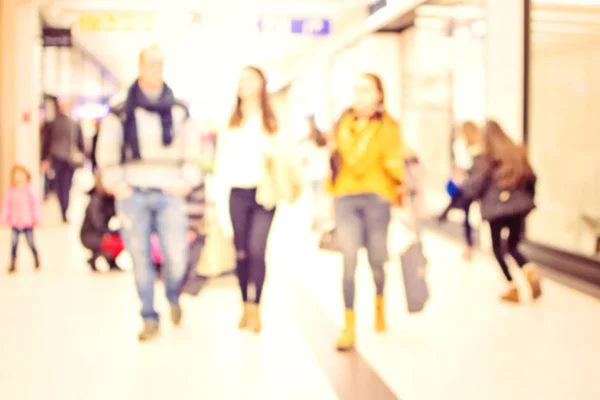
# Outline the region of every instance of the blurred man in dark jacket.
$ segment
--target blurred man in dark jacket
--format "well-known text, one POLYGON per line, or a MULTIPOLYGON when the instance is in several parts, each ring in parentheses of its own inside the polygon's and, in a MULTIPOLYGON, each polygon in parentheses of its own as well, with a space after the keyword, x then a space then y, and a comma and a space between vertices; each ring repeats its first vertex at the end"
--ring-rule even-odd
POLYGON ((46 172, 51 166, 54 171, 55 177, 55 188, 60 205, 63 221, 67 223, 67 214, 73 177, 75 169, 82 166, 85 161, 84 144, 83 136, 81 126, 69 116, 70 110, 70 104, 62 99, 59 103, 59 109, 56 118, 48 124, 46 132, 44 134, 44 142, 42 148, 42 172, 46 172))

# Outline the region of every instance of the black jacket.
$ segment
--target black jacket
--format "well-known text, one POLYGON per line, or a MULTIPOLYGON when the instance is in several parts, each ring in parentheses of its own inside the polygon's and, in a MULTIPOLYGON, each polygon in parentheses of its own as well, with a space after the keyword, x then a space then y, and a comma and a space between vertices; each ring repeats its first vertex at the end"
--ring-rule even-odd
POLYGON ((109 222, 116 214, 114 197, 107 195, 102 195, 94 189, 90 192, 91 198, 85 212, 85 215, 81 230, 81 235, 82 237, 89 234, 103 235, 109 232, 109 222))
POLYGON ((459 193, 453 201, 455 206, 460 207, 464 204, 477 200, 480 201, 481 216, 483 220, 490 221, 505 217, 516 215, 526 215, 535 208, 534 199, 536 178, 533 176, 521 186, 511 190, 506 190, 499 188, 493 178, 493 174, 495 165, 483 156, 478 156, 474 158, 473 166, 468 178, 462 185, 459 193))
POLYGON ((42 152, 41 156, 42 160, 48 160, 52 158, 66 161, 70 161, 74 148, 84 153, 85 147, 81 125, 65 114, 58 114, 54 120, 45 125, 43 129, 42 152))

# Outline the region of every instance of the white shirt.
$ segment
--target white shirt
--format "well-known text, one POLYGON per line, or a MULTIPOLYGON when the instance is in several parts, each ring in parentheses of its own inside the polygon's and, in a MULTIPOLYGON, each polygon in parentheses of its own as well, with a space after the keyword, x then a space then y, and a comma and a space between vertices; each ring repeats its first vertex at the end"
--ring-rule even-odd
POLYGON ((302 164, 305 178, 309 181, 318 181, 326 179, 329 174, 330 164, 329 166, 330 150, 326 147, 320 147, 310 140, 304 140, 300 147, 300 152, 302 160, 302 164))
POLYGON ((225 130, 220 133, 217 140, 217 147, 215 165, 214 184, 216 188, 216 201, 217 217, 226 236, 231 236, 233 232, 229 212, 229 199, 231 188, 244 188, 248 189, 257 188, 265 173, 265 157, 274 154, 275 148, 275 141, 272 135, 265 132, 260 117, 248 121, 240 128, 225 130))

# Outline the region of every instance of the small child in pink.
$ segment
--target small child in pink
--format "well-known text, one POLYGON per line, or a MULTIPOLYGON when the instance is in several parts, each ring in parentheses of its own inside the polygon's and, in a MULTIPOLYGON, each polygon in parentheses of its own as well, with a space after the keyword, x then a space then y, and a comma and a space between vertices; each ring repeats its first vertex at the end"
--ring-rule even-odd
POLYGON ((30 174, 24 166, 16 165, 11 169, 10 180, 10 186, 4 198, 0 218, 1 225, 7 225, 12 228, 12 237, 11 262, 8 272, 12 273, 16 272, 17 251, 20 235, 24 234, 34 257, 36 270, 40 269, 40 262, 38 252, 35 245, 33 233, 35 228, 41 223, 42 215, 42 202, 40 193, 32 186, 30 174))

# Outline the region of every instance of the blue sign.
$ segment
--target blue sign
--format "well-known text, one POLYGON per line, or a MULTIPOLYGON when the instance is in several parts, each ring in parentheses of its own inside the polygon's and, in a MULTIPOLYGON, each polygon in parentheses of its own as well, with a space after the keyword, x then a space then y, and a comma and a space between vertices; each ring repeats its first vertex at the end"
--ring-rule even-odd
POLYGON ((331 32, 331 22, 329 19, 317 18, 294 18, 279 16, 269 16, 263 17, 258 21, 258 31, 264 32, 312 36, 328 36, 331 32))
POLYGON ((331 32, 331 21, 327 19, 310 18, 312 19, 291 19, 291 33, 294 34, 306 35, 315 36, 328 36, 331 32))

